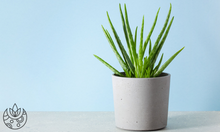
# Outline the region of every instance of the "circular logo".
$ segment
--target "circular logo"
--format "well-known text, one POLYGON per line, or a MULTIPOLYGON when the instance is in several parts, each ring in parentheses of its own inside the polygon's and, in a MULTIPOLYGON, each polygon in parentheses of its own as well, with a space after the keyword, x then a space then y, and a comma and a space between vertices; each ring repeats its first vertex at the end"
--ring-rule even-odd
POLYGON ((21 128, 26 124, 27 120, 27 114, 25 110, 20 108, 19 109, 15 103, 13 106, 13 107, 8 109, 8 108, 4 111, 3 116, 3 120, 6 126, 11 129, 16 130, 21 128))

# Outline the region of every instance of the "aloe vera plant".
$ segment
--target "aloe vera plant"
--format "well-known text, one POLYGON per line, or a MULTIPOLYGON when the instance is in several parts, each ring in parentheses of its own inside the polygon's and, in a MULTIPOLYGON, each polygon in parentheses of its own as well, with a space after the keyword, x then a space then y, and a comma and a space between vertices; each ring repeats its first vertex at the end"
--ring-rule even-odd
POLYGON ((158 10, 152 26, 151 29, 146 38, 144 42, 143 40, 144 20, 144 16, 143 16, 141 28, 140 37, 139 51, 137 53, 137 26, 136 28, 134 36, 133 35, 129 24, 127 11, 126 6, 126 4, 124 4, 124 15, 121 8, 121 4, 119 4, 120 14, 121 16, 123 29, 126 42, 127 43, 128 53, 127 52, 122 44, 122 43, 113 25, 109 16, 108 11, 107 13, 107 17, 110 25, 118 46, 121 52, 122 56, 119 53, 112 38, 107 29, 105 29, 102 25, 102 28, 107 39, 121 66, 124 71, 125 75, 117 70, 101 58, 99 56, 95 55, 94 56, 99 60, 117 75, 119 76, 126 77, 145 78, 156 77, 160 75, 164 70, 171 62, 184 48, 184 47, 178 51, 172 56, 161 66, 161 64, 163 57, 163 53, 161 56, 159 61, 157 65, 155 65, 156 62, 159 54, 163 46, 168 34, 172 24, 174 17, 173 16, 169 23, 169 19, 170 17, 172 6, 170 3, 170 8, 166 19, 163 27, 154 44, 155 45, 152 45, 151 38, 151 36, 155 27, 160 9, 160 7, 158 10), (148 44, 149 46, 148 54, 144 57, 145 53, 148 44))

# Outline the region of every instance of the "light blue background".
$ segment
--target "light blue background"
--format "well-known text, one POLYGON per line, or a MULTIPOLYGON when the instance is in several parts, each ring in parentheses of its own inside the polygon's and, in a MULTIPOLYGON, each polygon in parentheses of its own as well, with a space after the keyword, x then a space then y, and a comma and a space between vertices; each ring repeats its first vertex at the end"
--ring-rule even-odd
POLYGON ((204 0, 186 0, 182 1, 172 0, 118 0, 93 0, 91 1, 79 0, 0 0, 0 112, 16 103, 19 107, 23 107, 28 111, 114 111, 111 78, 112 72, 95 58, 92 54, 97 54, 116 68, 121 71, 120 66, 105 37, 100 25, 102 25, 112 33, 109 26, 106 15, 106 11, 108 11, 115 27, 124 44, 124 39, 118 5, 126 2, 129 15, 130 24, 133 32, 137 25, 140 31, 141 20, 143 15, 145 16, 145 38, 149 31, 158 8, 161 7, 157 25, 152 37, 153 43, 162 27, 169 8, 169 3, 173 4, 172 14, 175 18, 169 34, 162 51, 164 53, 164 61, 168 59, 171 55, 184 46, 186 47, 169 66, 165 71, 171 73, 171 83, 169 111, 207 111, 220 110, 220 47, 220 0, 214 0, 210 1, 204 0))

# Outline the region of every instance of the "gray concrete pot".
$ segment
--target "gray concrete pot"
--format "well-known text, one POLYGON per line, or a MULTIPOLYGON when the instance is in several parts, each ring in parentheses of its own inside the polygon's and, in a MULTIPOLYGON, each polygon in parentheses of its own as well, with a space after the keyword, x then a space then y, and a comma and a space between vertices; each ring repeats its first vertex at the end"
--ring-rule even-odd
POLYGON ((168 106, 169 98, 170 78, 170 74, 162 73, 161 76, 154 78, 133 78, 121 77, 114 75, 112 77, 113 87, 114 103, 115 115, 115 119, 116 127, 123 129, 130 130, 155 130, 165 128, 167 124, 168 106))

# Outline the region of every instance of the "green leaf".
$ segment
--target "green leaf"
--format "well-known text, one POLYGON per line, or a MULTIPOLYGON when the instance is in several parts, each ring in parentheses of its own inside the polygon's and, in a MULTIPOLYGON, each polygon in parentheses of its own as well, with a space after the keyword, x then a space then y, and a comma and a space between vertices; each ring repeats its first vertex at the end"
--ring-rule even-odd
MULTIPOLYGON (((143 51, 142 52, 140 56, 139 56, 142 61, 147 45, 149 40, 150 40, 151 34, 152 34, 156 24, 158 16, 160 9, 161 8, 159 8, 156 15, 154 22, 149 33, 148 34, 148 35, 144 43, 143 51)), ((145 61, 143 66, 142 67, 141 72, 142 70, 141 75, 142 78, 145 74, 146 72, 145 68, 146 69, 148 67, 149 63, 149 61, 145 60, 147 61, 143 60, 145 61)))
MULTIPOLYGON (((169 19, 171 12, 172 6, 170 3, 170 7, 166 20, 162 30, 161 31, 154 45, 152 50, 151 51, 150 55, 149 55, 148 59, 147 63, 148 62, 143 68, 142 70, 147 68, 148 66, 152 67, 154 63, 152 62, 155 62, 155 57, 157 54, 158 48, 158 44, 164 32, 169 21, 169 19)), ((143 71, 142 75, 146 74, 144 72, 143 71)))
POLYGON ((149 50, 149 56, 151 52, 151 47, 152 45, 151 40, 150 38, 149 50))
POLYGON ((144 68, 148 63, 148 58, 147 55, 144 59, 144 63, 142 68, 141 71, 141 75, 140 76, 141 78, 145 76, 146 71, 146 67, 144 70, 144 68))
POLYGON ((178 51, 166 61, 154 75, 154 77, 156 77, 160 75, 164 70, 172 61, 185 47, 184 47, 178 51))
POLYGON ((136 47, 137 35, 137 31, 138 27, 136 27, 135 32, 134 44, 135 46, 134 45, 135 49, 135 54, 136 52, 136 47))
POLYGON ((162 53, 160 60, 158 64, 154 69, 153 75, 156 73, 160 66, 163 58, 163 54, 162 53))
POLYGON ((171 26, 174 19, 174 18, 173 16, 168 27, 159 45, 157 48, 156 52, 153 57, 151 62, 152 62, 153 65, 155 63, 160 52, 162 48, 167 37, 171 26))
POLYGON ((109 64, 102 59, 96 55, 94 55, 95 57, 105 65, 112 71, 117 75, 124 77, 124 75, 122 74, 109 64))
POLYGON ((125 62, 124 62, 122 58, 118 52, 112 39, 109 33, 106 29, 104 29, 103 25, 102 28, 105 34, 107 39, 108 39, 110 45, 118 60, 120 64, 124 71, 128 71, 128 67, 125 62))
POLYGON ((143 38, 144 24, 144 17, 143 15, 142 24, 140 36, 140 40, 139 51, 139 55, 138 56, 140 68, 142 67, 143 63, 142 59, 143 60, 141 57, 143 49, 142 50, 143 46, 143 38))
POLYGON ((149 67, 148 66, 147 75, 146 73, 146 78, 150 78, 151 76, 151 70, 153 70, 149 67))
POLYGON ((108 12, 107 11, 107 15, 109 22, 109 23, 113 32, 115 38, 120 49, 124 59, 126 63, 130 69, 133 74, 134 74, 135 70, 135 68, 130 59, 125 49, 124 50, 124 46, 123 46, 121 41, 113 25, 109 16, 108 12))
POLYGON ((168 24, 171 12, 172 8, 172 6, 170 3, 170 8, 166 19, 163 27, 159 35, 158 36, 158 37, 154 45, 153 50, 156 50, 157 47, 159 42, 160 42, 160 40, 168 24))
POLYGON ((151 27, 150 31, 147 36, 145 41, 143 41, 144 23, 144 17, 143 15, 142 22, 140 36, 140 41, 139 50, 137 54, 137 26, 135 30, 134 37, 132 34, 130 25, 129 25, 127 9, 126 8, 126 4, 124 4, 124 15, 121 8, 121 4, 119 4, 120 13, 122 22, 123 29, 128 50, 128 52, 127 53, 110 19, 108 12, 107 13, 108 20, 110 24, 113 34, 121 52, 121 55, 119 54, 112 38, 108 31, 102 26, 102 28, 108 40, 110 45, 118 60, 125 73, 125 75, 119 72, 114 68, 106 62, 99 57, 95 55, 93 55, 108 67, 116 74, 120 76, 133 77, 140 78, 147 77, 156 77, 160 75, 163 71, 171 62, 184 48, 184 47, 177 52, 172 56, 160 67, 163 57, 163 53, 157 65, 155 64, 167 37, 173 21, 175 17, 172 17, 172 19, 169 23, 172 7, 171 3, 170 6, 169 11, 162 29, 157 37, 156 41, 155 41, 154 45, 152 45, 151 38, 151 36, 153 32, 156 25, 158 16, 159 15, 160 7, 157 12, 152 26, 151 27), (146 48, 148 48, 147 47, 149 43, 149 52, 148 56, 144 57, 146 48))
POLYGON ((126 28, 128 34, 129 42, 131 50, 131 52, 133 59, 135 68, 137 67, 137 63, 136 60, 137 62, 136 57, 137 59, 135 48, 136 50, 135 45, 133 39, 133 38, 130 27, 129 23, 128 18, 127 12, 126 5, 124 5, 125 14, 125 18, 126 28))
POLYGON ((131 51, 130 45, 127 32, 126 26, 124 18, 121 7, 121 4, 119 4, 119 6, 121 17, 123 29, 125 37, 127 44, 128 49, 130 58, 131 58, 131 62, 134 63, 133 58, 131 51))
POLYGON ((143 51, 141 57, 143 58, 145 52, 148 42, 149 41, 155 27, 157 20, 160 9, 161 8, 159 8, 156 15, 154 22, 148 35, 144 43, 143 51))
POLYGON ((134 42, 135 46, 134 44, 135 49, 134 50, 136 54, 136 61, 135 59, 136 65, 136 70, 134 71, 138 72, 137 77, 141 76, 140 75, 140 66, 138 62, 138 58, 139 58, 137 53, 136 50, 137 34, 137 31, 138 27, 136 27, 135 34, 134 42))

